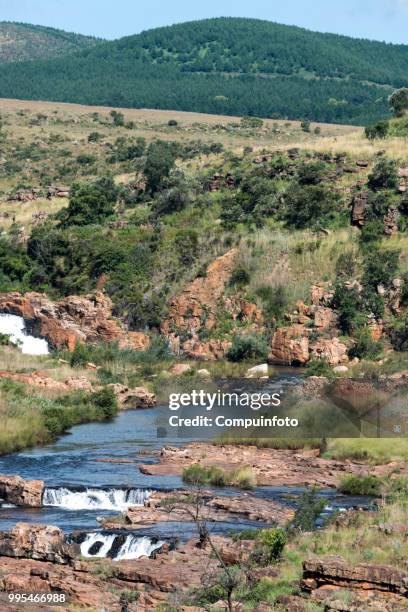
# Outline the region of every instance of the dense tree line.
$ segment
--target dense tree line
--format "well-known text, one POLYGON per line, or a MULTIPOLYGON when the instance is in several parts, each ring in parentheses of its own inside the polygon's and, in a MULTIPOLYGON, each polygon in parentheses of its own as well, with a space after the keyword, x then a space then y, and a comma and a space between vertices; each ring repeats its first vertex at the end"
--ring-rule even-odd
POLYGON ((252 115, 288 118, 303 118, 331 122, 368 124, 389 115, 387 99, 394 89, 408 84, 405 68, 408 57, 408 47, 353 39, 336 35, 316 33, 301 29, 257 20, 223 18, 183 24, 154 30, 108 43, 102 43, 76 54, 51 60, 11 64, 0 68, 0 96, 33 99, 44 99, 121 107, 146 107, 237 115, 252 115))

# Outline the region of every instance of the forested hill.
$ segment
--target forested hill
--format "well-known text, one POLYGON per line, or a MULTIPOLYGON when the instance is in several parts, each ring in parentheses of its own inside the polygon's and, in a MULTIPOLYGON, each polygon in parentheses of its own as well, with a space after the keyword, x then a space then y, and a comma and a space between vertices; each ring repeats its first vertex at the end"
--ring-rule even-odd
POLYGON ((10 22, 0 22, 0 64, 39 59, 47 59, 56 57, 94 46, 101 41, 97 38, 71 33, 56 29, 42 26, 10 22))
POLYGON ((111 42, 106 42, 72 55, 51 60, 8 65, 0 68, 0 97, 43 99, 115 106, 157 108, 228 114, 299 118, 342 123, 369 123, 388 114, 387 98, 394 88, 408 85, 408 47, 321 33, 259 20, 238 18, 220 18, 181 24, 153 30, 111 42))

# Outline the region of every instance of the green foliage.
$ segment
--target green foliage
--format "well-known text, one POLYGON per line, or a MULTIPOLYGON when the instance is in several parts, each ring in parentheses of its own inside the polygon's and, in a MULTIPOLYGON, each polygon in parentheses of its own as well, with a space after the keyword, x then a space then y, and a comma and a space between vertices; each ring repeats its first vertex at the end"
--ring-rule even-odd
POLYGON ((362 310, 363 305, 361 295, 357 288, 353 287, 349 287, 341 283, 336 285, 332 303, 332 305, 338 312, 338 320, 341 331, 345 334, 352 334, 355 330, 363 325, 366 319, 362 310))
POLYGON ((306 377, 315 376, 323 376, 329 378, 333 378, 334 376, 333 371, 326 359, 315 359, 317 360, 312 360, 308 362, 306 372, 306 377))
POLYGON ((295 515, 290 524, 290 528, 302 531, 312 531, 316 529, 316 521, 324 509, 325 504, 325 500, 318 497, 317 489, 313 488, 309 488, 300 497, 298 506, 295 512, 295 515))
POLYGON ((205 467, 199 464, 193 464, 183 469, 182 477, 183 482, 197 486, 211 485, 216 486, 225 486, 227 483, 227 477, 225 473, 222 469, 215 466, 205 467))
POLYGON ((233 339, 232 345, 229 350, 227 357, 230 361, 237 362, 256 359, 265 360, 268 355, 268 347, 265 339, 261 336, 254 334, 249 334, 247 335, 235 335, 233 339))
POLYGON ((283 529, 277 528, 270 528, 268 529, 263 529, 259 531, 256 537, 256 544, 251 556, 252 560, 258 565, 263 566, 267 566, 272 564, 279 560, 281 556, 287 540, 287 534, 283 529))
POLYGON ((280 285, 273 287, 269 285, 259 287, 256 291, 256 294, 260 299, 262 303, 262 309, 266 319, 273 319, 276 321, 282 320, 289 306, 289 297, 287 287, 280 285))
POLYGON ((372 475, 363 476, 349 475, 343 478, 339 486, 339 491, 342 493, 352 495, 371 495, 375 496, 381 494, 382 481, 379 477, 372 475))
POLYGON ((369 329, 365 328, 366 329, 360 329, 355 335, 355 344, 349 349, 348 353, 350 358, 356 358, 363 359, 374 360, 379 357, 382 351, 382 347, 380 343, 373 340, 369 329))
POLYGON ((261 128, 263 125, 263 120, 257 117, 253 117, 247 116, 246 117, 242 117, 241 122, 241 126, 245 128, 256 128, 254 129, 261 128))
POLYGON ((122 112, 119 112, 113 109, 110 113, 111 118, 112 116, 113 124, 117 127, 122 127, 125 125, 124 116, 122 112))
POLYGON ((369 126, 366 126, 365 131, 365 135, 369 140, 382 139, 386 138, 389 132, 390 124, 388 120, 383 120, 369 126))
MULTIPOLYGON (((119 107, 162 108, 234 115, 250 115, 251 123, 258 117, 274 116, 339 123, 372 123, 385 117, 389 111, 386 86, 399 87, 407 85, 406 65, 407 55, 405 46, 358 40, 342 36, 312 32, 298 28, 254 19, 234 18, 221 18, 190 22, 153 30, 100 45, 82 52, 51 60, 4 65, 0 70, 0 97, 58 100, 119 107)), ((33 57, 48 55, 42 51, 33 57)))
POLYGON ((374 191, 381 189, 396 189, 399 183, 397 164, 395 160, 382 156, 378 160, 368 177, 368 186, 374 191))
POLYGON ((231 275, 230 281, 230 285, 237 288, 242 288, 249 284, 250 280, 250 272, 246 265, 240 264, 234 269, 231 275))
POLYGON ((153 193, 159 189, 162 183, 163 179, 169 176, 170 172, 174 166, 176 157, 172 145, 166 142, 158 140, 153 142, 149 145, 144 169, 144 173, 147 179, 148 187, 153 193))
POLYGON ((305 119, 301 121, 301 129, 305 132, 310 132, 311 124, 310 120, 306 119, 305 119))
POLYGON ((384 286, 387 289, 391 287, 393 279, 396 277, 398 269, 400 252, 397 250, 390 249, 386 250, 374 250, 365 257, 363 268, 363 274, 362 281, 364 286, 370 288, 375 291, 380 284, 384 286))
POLYGON ((408 109, 408 89, 405 87, 395 91, 389 98, 389 103, 394 112, 395 116, 399 117, 403 116, 408 109))
POLYGON ((112 389, 107 387, 106 387, 92 394, 91 398, 91 402, 95 407, 101 414, 104 419, 111 419, 117 414, 118 410, 118 405, 116 397, 112 389))
POLYGON ((289 227, 293 227, 299 229, 316 226, 322 224, 326 226, 335 220, 339 211, 339 202, 338 198, 329 188, 322 184, 316 185, 300 185, 292 182, 285 195, 285 208, 283 217, 289 227))
POLYGON ((66 211, 61 216, 61 226, 64 227, 71 225, 84 225, 101 223, 114 213, 115 206, 118 195, 118 190, 112 178, 110 177, 103 177, 92 183, 74 183, 71 188, 69 205, 66 211))

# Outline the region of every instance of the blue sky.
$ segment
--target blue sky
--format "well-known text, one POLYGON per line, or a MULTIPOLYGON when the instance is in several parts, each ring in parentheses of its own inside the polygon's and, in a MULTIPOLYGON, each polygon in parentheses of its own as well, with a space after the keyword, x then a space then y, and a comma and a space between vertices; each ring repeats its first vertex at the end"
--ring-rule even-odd
POLYGON ((408 0, 205 0, 201 1, 187 0, 0 0, 0 20, 20 21, 51 26, 86 34, 91 34, 108 38, 114 38, 135 33, 154 27, 195 19, 218 16, 236 16, 255 17, 304 27, 315 30, 339 33, 390 42, 408 43, 408 0))

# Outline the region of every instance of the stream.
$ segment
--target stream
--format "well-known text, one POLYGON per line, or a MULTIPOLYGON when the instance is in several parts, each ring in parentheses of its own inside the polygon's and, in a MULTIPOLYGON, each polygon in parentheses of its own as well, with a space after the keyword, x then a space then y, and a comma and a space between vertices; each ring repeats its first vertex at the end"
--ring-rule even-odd
MULTIPOLYGON (((149 555, 165 541, 185 540, 197 534, 193 523, 161 523, 129 533, 101 531, 98 520, 102 517, 118 514, 130 506, 142 505, 152 490, 172 490, 185 487, 179 476, 148 476, 139 472, 138 465, 158 462, 157 452, 164 444, 173 446, 187 443, 192 440, 168 436, 165 440, 157 438, 157 421, 168 414, 168 406, 160 406, 154 409, 121 412, 112 422, 92 423, 76 426, 52 444, 0 457, 0 473, 18 475, 26 479, 40 479, 46 481, 42 508, 22 508, 3 504, 0 508, 0 530, 8 530, 19 521, 60 526, 68 535, 78 530, 82 533, 80 541, 82 555, 93 557, 110 556, 116 559, 138 558, 143 555, 149 555)), ((252 494, 267 499, 276 500, 293 507, 304 489, 283 487, 257 487, 252 494)), ((358 506, 366 506, 371 502, 367 498, 343 496, 332 490, 319 492, 327 500, 326 513, 358 506)), ((214 534, 247 528, 260 528, 262 524, 243 519, 235 519, 230 522, 213 522, 210 529, 214 534)), ((298 383, 299 375, 290 370, 279 373, 264 386, 264 390, 284 389, 298 383)), ((231 488, 216 489, 218 495, 239 495, 243 493, 231 488)))

